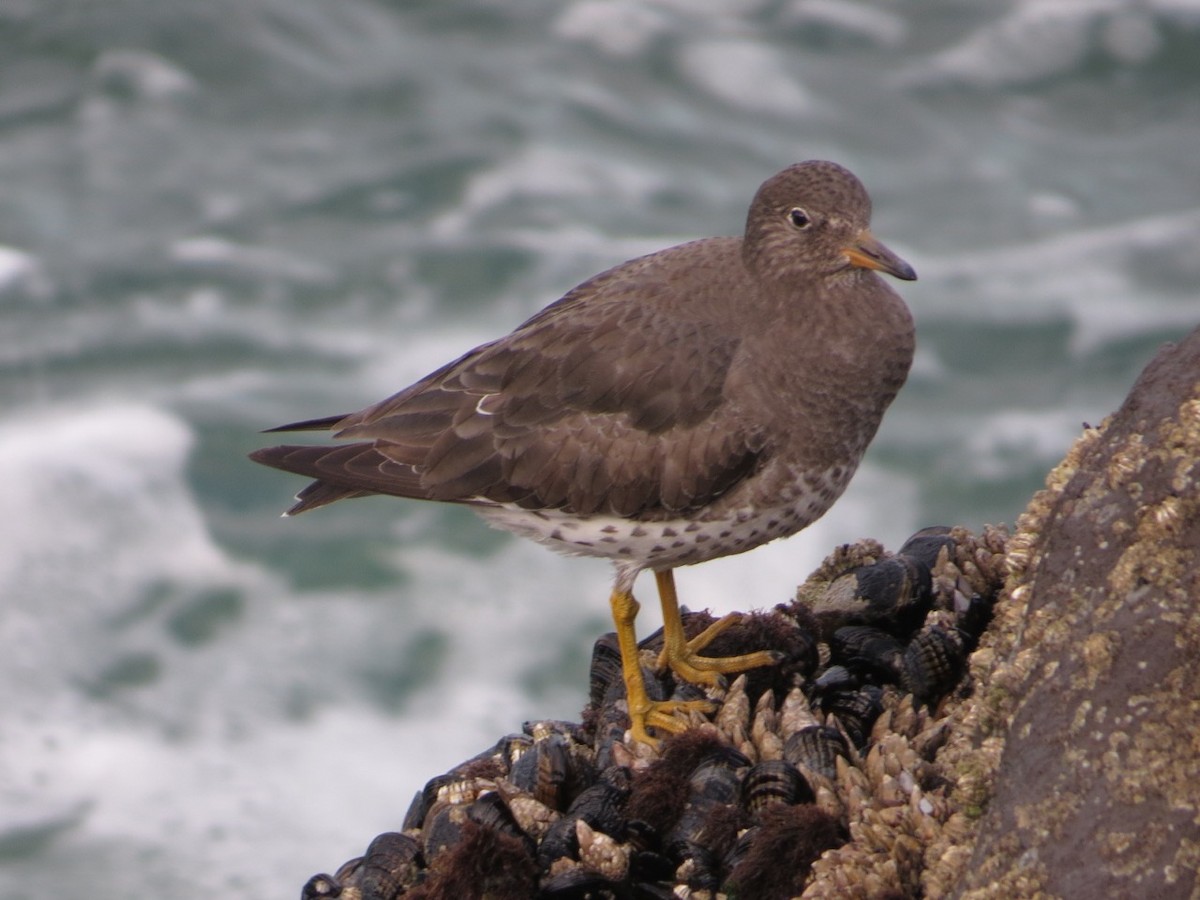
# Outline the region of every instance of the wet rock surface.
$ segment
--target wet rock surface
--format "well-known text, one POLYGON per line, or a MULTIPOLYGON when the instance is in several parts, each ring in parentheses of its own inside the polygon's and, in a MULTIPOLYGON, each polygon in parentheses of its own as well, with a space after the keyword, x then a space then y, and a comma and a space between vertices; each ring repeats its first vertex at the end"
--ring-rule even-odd
MULTIPOLYGON (((589 700, 579 723, 535 722, 426 785, 394 832, 376 836, 362 856, 307 882, 301 897, 382 900, 394 898, 779 898, 1196 896, 1200 848, 1200 457, 1200 337, 1199 331, 1152 362, 1119 412, 1082 436, 1009 534, 1000 529, 926 528, 893 554, 871 540, 837 548, 798 590, 794 602, 748 616, 709 647, 712 656, 778 649, 785 662, 739 676, 727 689, 705 692, 654 670, 661 638, 642 643, 647 685, 661 697, 710 698, 718 708, 657 748, 628 742, 619 655, 611 635, 595 644, 589 700)), ((684 618, 689 633, 699 633, 713 618, 698 612, 684 618)))

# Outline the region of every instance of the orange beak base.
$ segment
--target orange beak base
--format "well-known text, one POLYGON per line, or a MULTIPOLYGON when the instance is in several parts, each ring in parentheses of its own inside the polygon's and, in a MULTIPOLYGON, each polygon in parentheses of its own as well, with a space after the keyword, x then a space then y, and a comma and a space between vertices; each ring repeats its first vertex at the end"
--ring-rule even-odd
POLYGON ((850 246, 843 248, 843 252, 852 265, 885 272, 903 280, 912 281, 918 279, 915 270, 907 263, 874 237, 869 230, 864 229, 850 246))

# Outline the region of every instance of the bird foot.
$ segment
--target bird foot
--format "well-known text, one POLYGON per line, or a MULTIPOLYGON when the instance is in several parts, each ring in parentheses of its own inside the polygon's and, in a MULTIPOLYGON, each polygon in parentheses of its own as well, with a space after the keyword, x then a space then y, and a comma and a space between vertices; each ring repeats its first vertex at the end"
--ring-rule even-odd
POLYGON ((700 651, 731 626, 738 624, 744 618, 738 613, 730 613, 715 622, 694 638, 684 641, 682 631, 669 634, 659 655, 657 664, 659 669, 668 668, 682 679, 699 685, 716 686, 722 684, 722 674, 740 672, 754 668, 779 664, 786 657, 777 651, 762 651, 730 657, 709 657, 700 655, 700 651))
POLYGON ((694 700, 684 701, 674 700, 654 701, 649 699, 643 691, 641 698, 629 698, 630 731, 632 739, 657 748, 660 744, 659 740, 650 736, 646 728, 651 727, 673 734, 678 734, 692 727, 691 715, 695 713, 706 715, 714 711, 716 705, 707 700, 694 700))

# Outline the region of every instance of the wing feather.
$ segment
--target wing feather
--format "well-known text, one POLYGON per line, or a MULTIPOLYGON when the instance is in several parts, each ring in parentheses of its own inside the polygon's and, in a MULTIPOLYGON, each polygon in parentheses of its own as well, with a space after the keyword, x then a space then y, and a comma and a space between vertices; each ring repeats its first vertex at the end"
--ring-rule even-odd
MULTIPOLYGON (((688 305, 699 284, 688 284, 686 258, 700 242, 625 264, 582 285, 526 322, 509 336, 473 350, 392 397, 351 416, 322 420, 337 428, 336 437, 360 441, 344 448, 271 448, 263 462, 306 474, 335 487, 314 490, 314 499, 342 492, 375 492, 449 501, 517 503, 524 507, 651 517, 683 512, 710 502, 758 468, 766 451, 753 423, 744 422, 725 400, 726 381, 736 363, 746 367, 736 324, 688 305)), ((739 265, 735 243, 715 238, 717 248, 730 254, 729 265, 739 265)))

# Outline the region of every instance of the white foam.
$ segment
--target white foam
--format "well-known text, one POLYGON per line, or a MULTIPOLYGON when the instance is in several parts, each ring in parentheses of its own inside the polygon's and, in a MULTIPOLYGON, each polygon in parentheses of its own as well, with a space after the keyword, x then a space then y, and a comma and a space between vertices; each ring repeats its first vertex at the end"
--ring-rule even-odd
POLYGON ((1116 15, 1105 24, 1102 35, 1102 41, 1106 49, 1121 63, 1134 65, 1144 63, 1156 55, 1162 45, 1163 40, 1152 17, 1140 11, 1131 10, 1116 15))
POLYGON ((6 419, 0 427, 0 470, 16 474, 6 481, 7 514, 0 518, 0 541, 7 551, 0 555, 0 590, 7 594, 67 587, 72 581, 89 602, 100 602, 115 589, 126 590, 138 581, 147 554, 152 555, 157 566, 181 574, 201 571, 215 562, 212 545, 179 540, 182 532, 194 532, 200 527, 193 502, 180 492, 177 477, 191 442, 189 431, 178 419, 150 407, 116 404, 108 406, 35 410, 6 419), (152 527, 155 521, 172 521, 172 531, 152 527), (84 571, 89 577, 76 579, 84 571))
POLYGON ((10 246, 0 245, 0 293, 15 289, 23 289, 38 297, 43 297, 49 294, 50 286, 41 261, 35 255, 10 246))
POLYGON ((6 736, 0 784, 16 779, 40 789, 22 800, 0 787, 0 831, 62 829, 66 834, 43 849, 33 871, 24 870, 4 896, 61 896, 39 891, 40 879, 50 886, 94 876, 96 861, 104 859, 105 896, 145 896, 155 885, 174 884, 173 896, 281 896, 281 890, 293 891, 317 870, 333 870, 344 860, 361 854, 372 834, 397 829, 413 794, 413 773, 442 771, 450 764, 443 741, 430 738, 447 728, 453 736, 455 722, 432 716, 402 722, 354 709, 328 711, 315 721, 258 731, 239 740, 169 741, 136 729, 82 727, 72 722, 6 736))
POLYGON ((189 265, 225 269, 261 277, 282 278, 306 284, 326 285, 334 283, 334 272, 327 266, 272 248, 250 246, 214 236, 198 236, 175 241, 168 249, 172 260, 189 265))
MULTIPOLYGON (((430 233, 442 240, 464 237, 478 241, 479 219, 497 208, 511 207, 517 199, 538 198, 568 205, 572 199, 582 203, 599 196, 626 198, 631 202, 644 200, 660 183, 656 174, 631 162, 625 163, 605 157, 583 155, 574 149, 538 143, 469 178, 459 204, 435 220, 430 233)), ((506 229, 513 225, 511 218, 506 224, 506 229)))
POLYGON ((563 38, 591 45, 604 52, 615 56, 629 58, 643 53, 652 42, 666 31, 671 23, 663 12, 640 0, 586 0, 566 6, 554 23, 555 31, 563 38))
POLYGON ((740 111, 791 116, 810 112, 815 107, 815 99, 798 78, 798 74, 787 66, 781 53, 762 41, 739 37, 722 37, 692 41, 681 50, 679 65, 691 81, 717 99, 740 111))
POLYGON ((1145 64, 1164 46, 1157 20, 1193 29, 1200 23, 1200 10, 1193 0, 1147 0, 1134 6, 1121 0, 1020 0, 1003 15, 988 21, 953 45, 906 69, 900 80, 915 84, 955 83, 985 88, 1019 85, 1060 76, 1078 69, 1090 53, 1104 53, 1123 65, 1145 64))
POLYGON ((1101 2, 1093 0, 1025 0, 1014 5, 1007 15, 989 21, 954 45, 907 70, 904 79, 917 82, 949 81, 984 87, 1025 83, 1075 69, 1088 49, 1088 31, 1095 20, 1120 2, 1116 0, 1101 2))
MULTIPOLYGON (((454 638, 446 668, 454 677, 444 686, 450 690, 500 690, 508 699, 510 709, 528 704, 517 687, 523 677, 540 669, 561 650, 563 640, 573 640, 586 631, 583 623, 597 618, 607 620, 610 567, 599 560, 566 560, 526 540, 505 542, 500 556, 463 557, 448 547, 432 547, 411 542, 397 543, 394 553, 398 564, 413 580, 409 588, 415 600, 411 615, 417 620, 450 627, 454 638)), ((583 685, 565 686, 570 703, 579 704, 583 685)), ((498 707, 488 703, 478 705, 474 712, 496 714, 498 707)), ((482 519, 464 527, 488 529, 482 519)), ((499 714, 509 719, 512 714, 499 707, 499 714)), ((584 650, 590 651, 590 640, 585 638, 584 650)), ((517 723, 510 720, 505 728, 512 729, 517 723)), ((466 694, 463 703, 474 705, 466 694)))
POLYGON ((1036 322, 1066 315, 1073 323, 1070 350, 1079 355, 1113 340, 1148 331, 1194 324, 1194 306, 1168 294, 1159 294, 1139 276, 1136 267, 1142 258, 1155 258, 1159 267, 1168 262, 1186 275, 1194 254, 1178 251, 1200 242, 1200 210, 1131 219, 1115 225, 1073 231, 1032 241, 921 262, 921 275, 929 283, 970 284, 970 302, 964 303, 962 289, 945 290, 922 299, 922 314, 940 313, 983 320, 1036 322))
POLYGON ((885 7, 843 0, 796 0, 785 9, 783 18, 787 23, 808 26, 817 24, 881 47, 897 47, 907 38, 909 29, 904 18, 885 7))
MULTIPOLYGON (((38 872, 74 882, 101 858, 109 896, 140 896, 152 885, 170 885, 173 894, 266 896, 361 852, 371 833, 397 828, 413 792, 429 777, 472 755, 521 722, 514 709, 540 716, 555 698, 531 701, 521 680, 553 660, 564 625, 552 620, 545 642, 530 646, 524 629, 545 610, 525 603, 532 580, 521 566, 412 552, 417 602, 406 607, 404 592, 387 586, 378 597, 358 591, 308 595, 304 602, 266 573, 232 559, 214 543, 184 476, 192 435, 182 419, 154 407, 117 403, 31 411, 0 426, 0 467, 10 474, 1 526, 0 682, 21 687, 4 698, 5 740, 0 743, 0 834, 61 832, 37 858, 37 871, 21 873, 21 895, 38 896, 38 872), (373 705, 364 682, 412 648, 413 635, 450 628, 446 664, 429 670, 434 680, 411 696, 404 716, 373 705), (172 634, 172 616, 215 591, 237 598, 233 617, 211 637, 189 643, 172 634), (142 682, 112 685, 105 674, 129 660, 143 661, 142 682)), ((578 571, 535 581, 562 594, 574 594, 578 571)), ((560 713, 575 714, 585 687, 581 681, 558 698, 560 713)), ((287 527, 267 517, 262 528, 287 527)))
POLYGON ((1077 410, 1057 408, 1049 410, 1012 409, 990 410, 988 415, 972 423, 955 447, 956 464, 953 470, 974 476, 981 481, 1009 477, 1016 470, 1045 467, 1048 461, 1058 460, 1079 434, 1083 424, 1082 417, 1077 410))
POLYGON ((199 88, 196 80, 184 70, 164 57, 145 50, 122 49, 103 52, 93 67, 92 77, 120 94, 134 93, 140 97, 152 100, 170 99, 193 93, 199 88))

